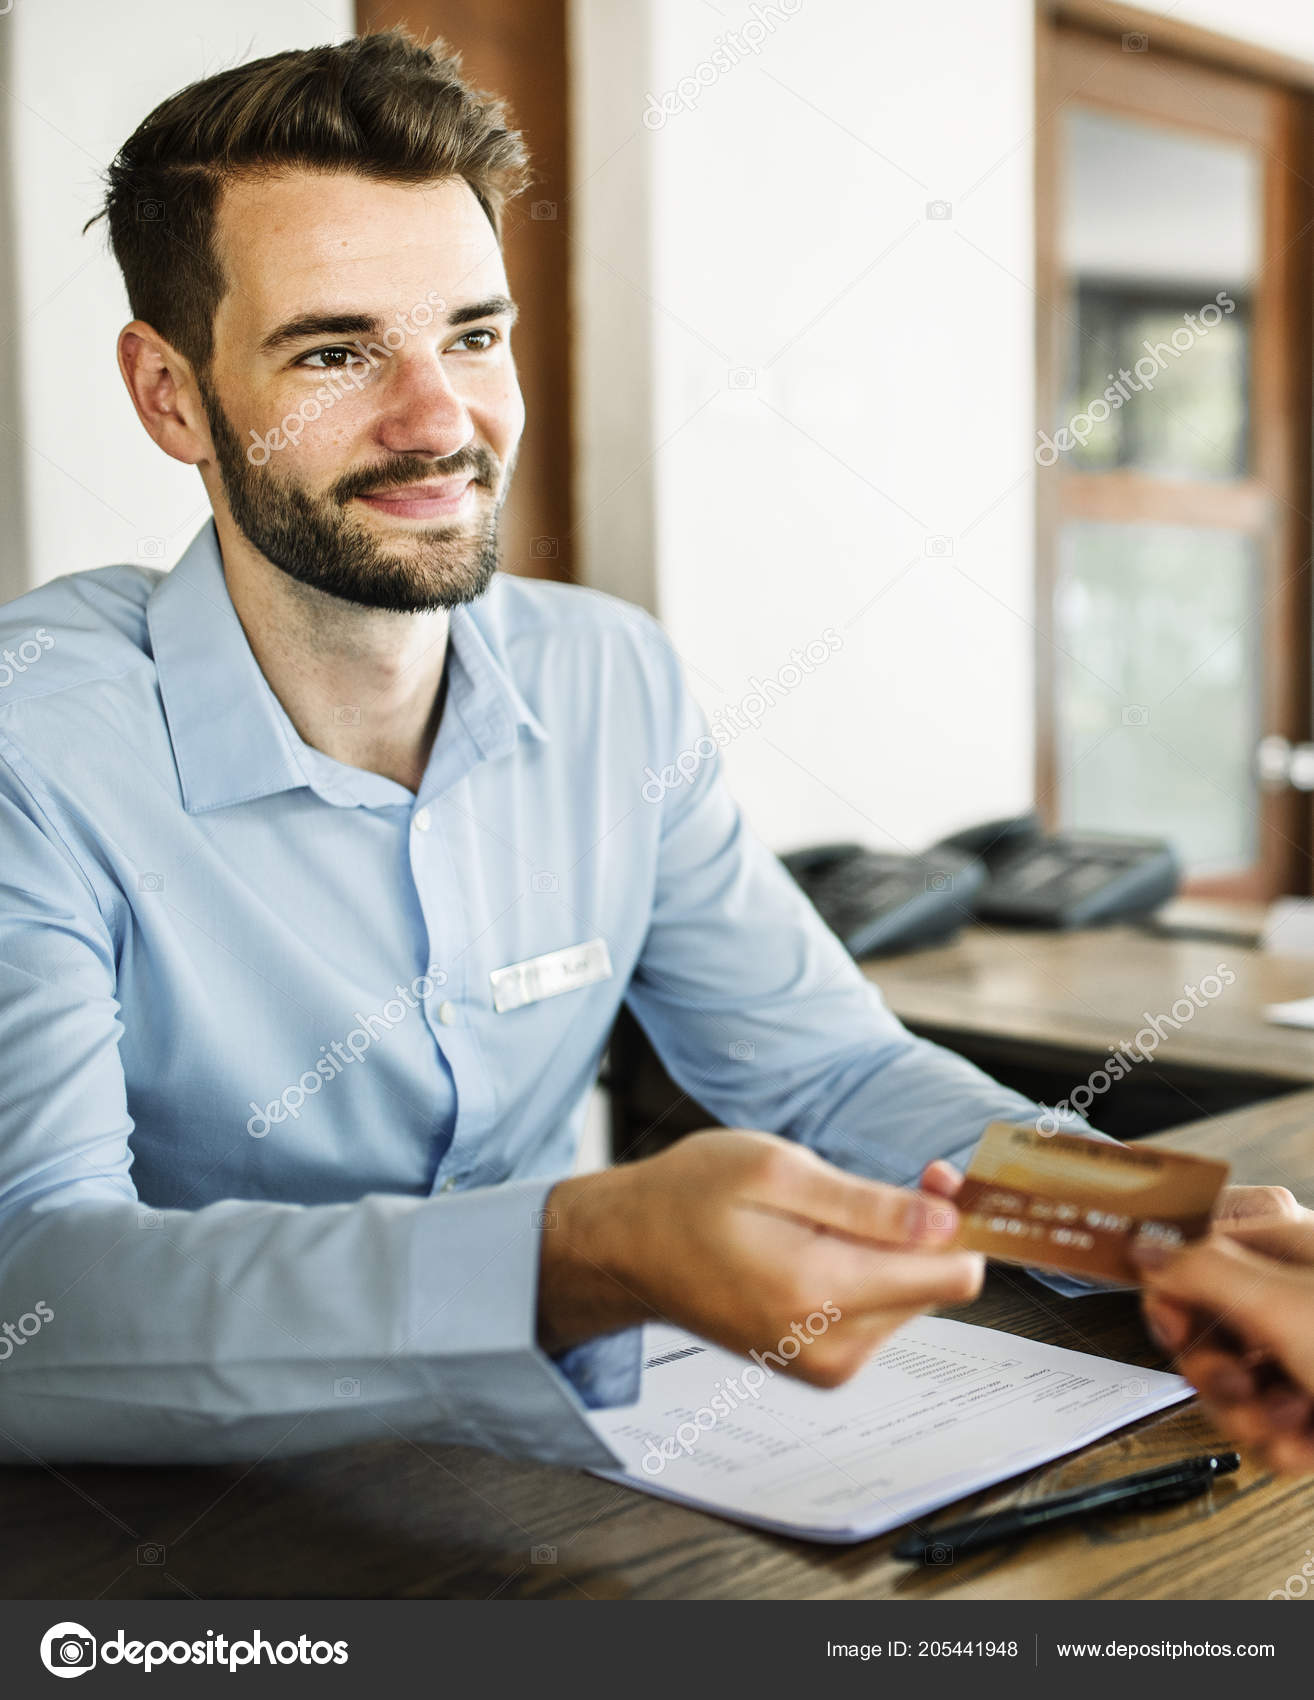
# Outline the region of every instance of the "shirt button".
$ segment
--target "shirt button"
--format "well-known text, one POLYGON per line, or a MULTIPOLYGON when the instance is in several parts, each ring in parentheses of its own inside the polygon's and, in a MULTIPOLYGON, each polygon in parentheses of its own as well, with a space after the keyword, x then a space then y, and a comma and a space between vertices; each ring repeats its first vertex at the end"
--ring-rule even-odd
POLYGON ((415 813, 412 824, 414 829, 419 832, 427 832, 431 824, 431 815, 428 807, 423 807, 415 813))
POLYGON ((439 1190, 442 1193, 447 1193, 455 1189, 456 1183, 455 1178, 449 1177, 443 1181, 439 1190))
POLYGON ((451 1000, 445 1000, 440 1005, 437 1012, 439 1020, 445 1025, 451 1026, 456 1024, 458 1017, 456 1005, 451 1000))

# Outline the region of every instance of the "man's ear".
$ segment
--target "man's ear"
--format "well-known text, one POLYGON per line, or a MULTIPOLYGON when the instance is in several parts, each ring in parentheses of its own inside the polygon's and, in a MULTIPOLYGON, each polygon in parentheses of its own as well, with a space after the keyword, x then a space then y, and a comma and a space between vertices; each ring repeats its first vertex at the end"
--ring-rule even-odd
POLYGON ((150 436, 163 451, 184 464, 194 465, 211 456, 213 452, 198 385, 187 361, 147 322, 135 319, 121 330, 116 348, 119 368, 138 415, 150 436))

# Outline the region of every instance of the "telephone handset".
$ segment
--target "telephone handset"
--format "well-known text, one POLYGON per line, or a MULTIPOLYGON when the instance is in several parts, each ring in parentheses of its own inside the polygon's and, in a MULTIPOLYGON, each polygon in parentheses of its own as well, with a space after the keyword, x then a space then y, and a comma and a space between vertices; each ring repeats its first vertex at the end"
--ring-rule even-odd
POLYGON ((1046 835, 1035 813, 985 823, 949 836, 918 855, 875 850, 849 842, 791 851, 781 860, 855 958, 886 954, 941 942, 974 916, 1004 925, 1073 928, 1144 916, 1176 894, 1181 864, 1166 840, 1074 831, 1046 835))

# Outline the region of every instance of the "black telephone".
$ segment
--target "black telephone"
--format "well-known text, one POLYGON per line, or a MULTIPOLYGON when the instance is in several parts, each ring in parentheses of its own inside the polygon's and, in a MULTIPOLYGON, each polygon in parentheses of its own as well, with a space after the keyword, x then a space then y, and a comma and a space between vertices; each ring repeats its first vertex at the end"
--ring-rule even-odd
POLYGON ((986 878, 984 863, 968 855, 911 855, 869 849, 857 844, 844 843, 799 850, 781 857, 785 866, 853 957, 861 958, 918 948, 947 939, 972 916, 972 898, 986 878))
POLYGON ((920 855, 899 854, 846 843, 802 849, 783 856, 785 866, 853 956, 866 957, 924 947, 945 940, 965 922, 975 917, 1006 925, 1069 928, 1144 916, 1176 894, 1182 870, 1168 841, 1084 832, 1044 833, 1038 816, 1033 813, 989 822, 947 837, 920 855))

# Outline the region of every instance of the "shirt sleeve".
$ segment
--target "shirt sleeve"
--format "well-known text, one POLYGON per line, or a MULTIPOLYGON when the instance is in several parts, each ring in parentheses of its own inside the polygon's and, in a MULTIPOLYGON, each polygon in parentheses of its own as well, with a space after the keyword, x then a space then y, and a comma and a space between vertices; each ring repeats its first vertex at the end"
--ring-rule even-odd
POLYGON ((555 1361, 588 1408, 614 1407, 635 1402, 639 1396, 641 1379, 643 1330, 640 1324, 609 1335, 583 1342, 555 1356, 555 1361))
MULTIPOLYGON (((588 1424, 584 1399, 536 1342, 537 1275, 544 1202, 554 1181, 540 1178, 432 1198, 374 1193, 352 1203, 312 1206, 246 1200, 220 1201, 195 1210, 156 1209, 134 1189, 112 933, 87 879, 30 791, 0 763, 0 1314, 15 1322, 0 1375, 0 1461, 208 1462, 254 1458, 397 1436, 462 1443, 579 1467, 614 1468, 619 1461, 588 1424)), ((631 1374, 620 1390, 637 1384, 637 1337, 631 1374)))
POLYGON ((776 857, 749 831, 723 780, 717 743, 683 683, 677 659, 663 638, 658 645, 668 712, 664 745, 652 753, 652 772, 689 776, 663 790, 661 839, 652 921, 629 991, 628 1001, 675 1081, 723 1122, 799 1139, 842 1168, 902 1185, 916 1184, 925 1163, 938 1156, 965 1163, 988 1123, 1001 1120, 1033 1125, 1044 1114, 1048 1128, 1099 1137, 1078 1114, 1043 1107, 999 1083, 957 1054, 908 1032, 820 917, 776 857))

